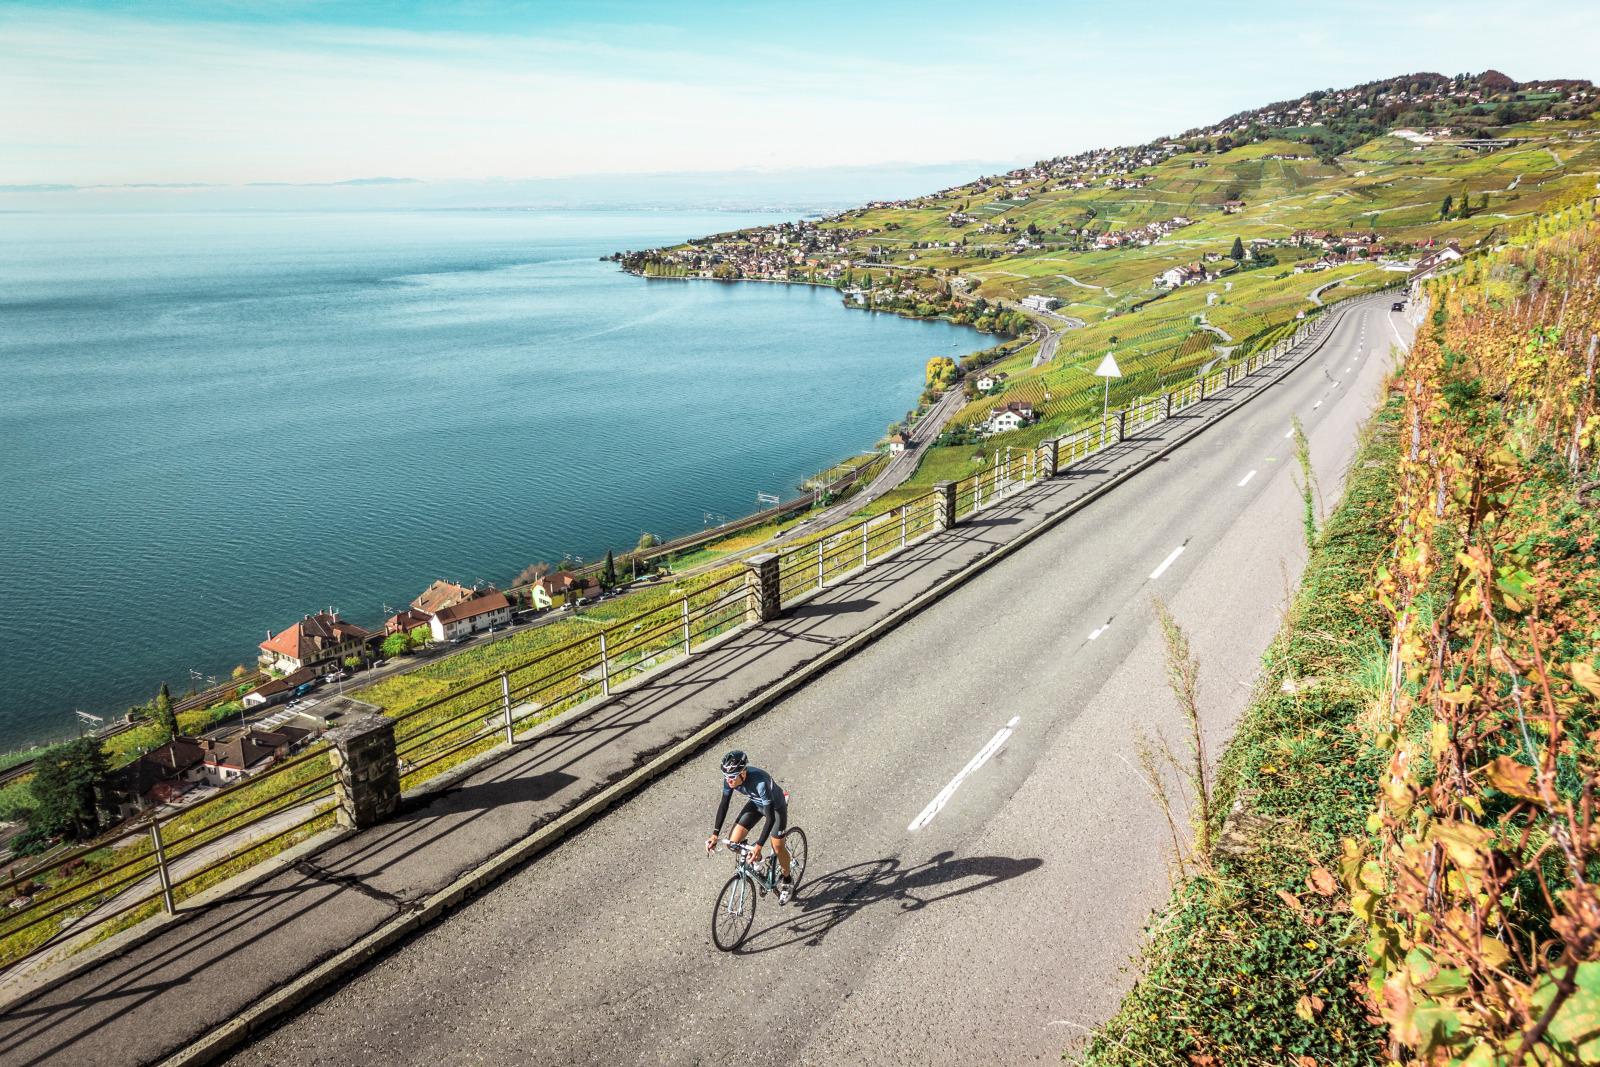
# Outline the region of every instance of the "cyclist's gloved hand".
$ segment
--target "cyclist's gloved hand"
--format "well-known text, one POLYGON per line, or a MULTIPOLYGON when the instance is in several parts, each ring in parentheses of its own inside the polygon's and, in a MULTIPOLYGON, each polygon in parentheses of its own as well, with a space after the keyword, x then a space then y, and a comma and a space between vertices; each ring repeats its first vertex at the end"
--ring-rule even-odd
POLYGON ((749 856, 749 862, 753 865, 760 863, 762 853, 762 845, 758 843, 753 846, 749 856))
POLYGON ((706 848, 708 853, 713 853, 719 840, 719 835, 714 833, 708 839, 706 843, 706 848))

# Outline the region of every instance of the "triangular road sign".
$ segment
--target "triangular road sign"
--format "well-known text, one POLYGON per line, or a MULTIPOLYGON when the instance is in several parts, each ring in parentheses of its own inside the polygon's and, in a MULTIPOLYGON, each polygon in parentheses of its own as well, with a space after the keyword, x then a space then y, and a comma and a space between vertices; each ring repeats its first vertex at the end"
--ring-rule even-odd
POLYGON ((1095 372, 1096 376, 1112 378, 1123 376, 1112 353, 1108 353, 1095 372))

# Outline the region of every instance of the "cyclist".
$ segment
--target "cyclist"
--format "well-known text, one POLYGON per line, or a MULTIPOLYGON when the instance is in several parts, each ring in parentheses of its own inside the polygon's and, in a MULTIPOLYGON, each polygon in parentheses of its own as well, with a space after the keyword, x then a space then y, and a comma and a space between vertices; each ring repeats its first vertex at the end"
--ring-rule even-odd
POLYGON ((786 904, 792 895, 793 886, 790 874, 790 859, 783 841, 788 816, 786 795, 768 772, 748 764, 747 754, 740 750, 732 750, 723 757, 720 765, 724 783, 712 833, 707 841, 707 852, 715 851, 728 810, 731 796, 735 790, 748 798, 728 837, 732 843, 741 843, 759 818, 766 817, 761 832, 749 856, 752 866, 759 863, 763 846, 770 837, 782 871, 779 883, 779 905, 786 904))

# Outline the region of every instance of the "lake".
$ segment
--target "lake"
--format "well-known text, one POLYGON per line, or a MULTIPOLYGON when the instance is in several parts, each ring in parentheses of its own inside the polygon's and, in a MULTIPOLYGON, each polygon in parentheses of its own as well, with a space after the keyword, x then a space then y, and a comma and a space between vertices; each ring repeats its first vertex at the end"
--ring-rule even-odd
POLYGON ((644 530, 668 538, 755 511, 757 492, 793 496, 801 479, 871 445, 917 400, 926 358, 983 349, 990 340, 965 328, 844 309, 831 288, 637 279, 599 256, 773 220, 767 215, 503 210, 363 213, 0 214, 0 600, 8 609, 0 717, 0 750, 72 733, 74 708, 113 715, 148 699, 163 680, 181 692, 191 679, 251 663, 265 633, 328 606, 371 626, 437 578, 504 583, 531 562, 631 548, 644 530))

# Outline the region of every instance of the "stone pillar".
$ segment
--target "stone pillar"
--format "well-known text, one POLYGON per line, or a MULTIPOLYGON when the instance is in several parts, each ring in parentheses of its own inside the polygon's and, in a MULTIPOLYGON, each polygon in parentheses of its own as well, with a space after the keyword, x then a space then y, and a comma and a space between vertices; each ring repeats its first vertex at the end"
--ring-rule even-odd
POLYGON ((1169 392, 1162 394, 1161 407, 1161 418, 1164 420, 1172 418, 1172 394, 1169 392))
POLYGON ((935 483, 934 490, 941 497, 936 503, 936 523, 939 530, 950 530, 956 523, 956 483, 951 480, 935 483))
POLYGON ((353 718, 325 734, 331 745, 331 758, 335 773, 336 820, 340 826, 362 829, 384 821, 396 811, 400 800, 400 772, 395 750, 394 722, 385 716, 370 714, 353 718))
POLYGON ((747 594, 746 621, 752 624, 771 620, 777 617, 780 611, 779 569, 780 557, 772 553, 754 555, 746 561, 748 568, 746 578, 747 594))
POLYGON ((1040 465, 1042 478, 1047 479, 1053 478, 1059 473, 1060 465, 1060 439, 1049 439, 1040 444, 1040 465))
POLYGON ((1120 442, 1127 439, 1127 424, 1128 414, 1127 410, 1122 410, 1117 417, 1117 441, 1120 442))

